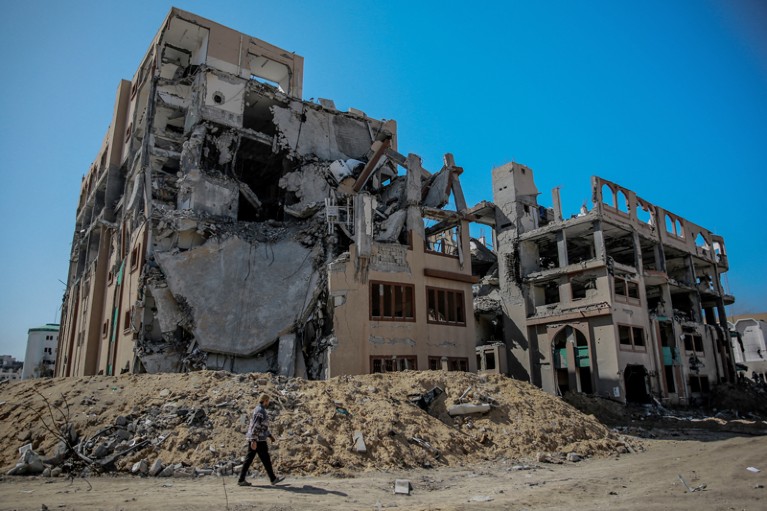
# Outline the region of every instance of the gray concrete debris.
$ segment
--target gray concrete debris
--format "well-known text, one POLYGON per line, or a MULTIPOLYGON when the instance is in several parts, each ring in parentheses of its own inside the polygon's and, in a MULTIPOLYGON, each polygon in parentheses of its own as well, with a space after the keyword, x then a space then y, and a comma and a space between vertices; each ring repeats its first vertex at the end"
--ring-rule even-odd
POLYGON ((561 458, 557 455, 549 453, 542 452, 538 452, 536 456, 536 461, 539 463, 562 464, 563 462, 561 458))
POLYGON ((131 473, 135 474, 146 475, 149 473, 149 467, 147 459, 143 459, 135 463, 134 463, 131 469, 131 473))
POLYGON ((461 403, 448 407, 448 414, 452 416, 461 415, 465 415, 477 413, 485 413, 489 411, 491 407, 491 405, 487 403, 479 403, 475 404, 471 403, 461 403))
POLYGON ((395 482, 394 493, 397 494, 410 495, 412 488, 411 484, 409 480, 401 479, 397 479, 395 482))
POLYGON ((66 442, 60 441, 55 447, 51 456, 47 458, 43 459, 43 463, 47 465, 57 465, 63 462, 69 451, 69 449, 66 442))
POLYGON ((424 411, 428 412, 433 405, 439 401, 444 401, 446 395, 444 390, 440 387, 436 386, 429 391, 423 394, 414 394, 413 396, 409 396, 409 400, 424 411))
POLYGON ((152 476, 157 476, 163 469, 163 462, 158 458, 153 462, 152 466, 149 471, 149 475, 152 476))
POLYGON ((175 471, 174 469, 173 477, 178 478, 192 478, 197 476, 196 470, 192 467, 176 466, 175 471))
POLYGON ((484 495, 475 495, 477 496, 472 496, 469 500, 469 502, 489 502, 494 500, 494 498, 490 496, 484 495))
POLYGON ((212 239, 200 247, 179 254, 163 253, 156 256, 160 267, 166 275, 168 285, 174 295, 183 296, 195 316, 193 333, 198 347, 209 352, 224 353, 247 357, 264 350, 273 344, 280 333, 290 329, 303 311, 295 305, 302 303, 314 270, 311 257, 313 252, 293 239, 276 240, 267 247, 256 247, 241 238, 231 237, 222 241, 212 239), (232 301, 239 303, 237 308, 232 307, 232 301), (244 315, 238 311, 250 311, 244 315), (232 335, 221 335, 228 331, 232 335))
POLYGON ((366 453, 367 451, 366 445, 365 445, 362 432, 360 431, 354 431, 353 435, 354 451, 360 453, 366 453))
POLYGON ((40 457, 30 447, 25 446, 20 449, 21 455, 15 466, 7 472, 7 475, 31 475, 40 474, 44 471, 45 467, 40 457))

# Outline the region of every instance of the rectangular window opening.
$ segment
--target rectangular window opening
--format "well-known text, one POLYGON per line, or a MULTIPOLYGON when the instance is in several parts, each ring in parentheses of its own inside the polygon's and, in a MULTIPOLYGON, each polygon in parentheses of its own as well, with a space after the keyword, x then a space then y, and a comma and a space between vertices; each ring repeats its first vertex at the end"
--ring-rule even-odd
POLYGON ((402 321, 415 321, 414 308, 414 286, 407 284, 399 284, 380 282, 370 282, 370 320, 377 320, 402 321))
POLYGON ((370 359, 370 363, 371 373, 395 372, 409 370, 417 370, 417 357, 408 355, 406 356, 372 356, 370 359))
POLYGON ((640 327, 632 327, 624 325, 618 325, 619 342, 622 349, 636 351, 646 351, 646 345, 644 329, 640 327))
POLYGON ((428 321, 431 323, 457 325, 465 326, 466 322, 465 319, 464 296, 463 291, 435 288, 427 288, 428 310, 428 321))

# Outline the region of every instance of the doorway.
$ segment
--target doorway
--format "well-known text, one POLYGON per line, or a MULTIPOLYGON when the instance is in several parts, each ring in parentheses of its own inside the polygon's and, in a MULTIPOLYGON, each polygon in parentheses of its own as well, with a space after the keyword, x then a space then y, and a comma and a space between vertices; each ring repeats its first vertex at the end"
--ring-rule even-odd
POLYGON ((647 389, 647 369, 642 365, 633 365, 629 364, 624 371, 624 380, 626 389, 626 398, 627 402, 644 404, 652 402, 647 389))

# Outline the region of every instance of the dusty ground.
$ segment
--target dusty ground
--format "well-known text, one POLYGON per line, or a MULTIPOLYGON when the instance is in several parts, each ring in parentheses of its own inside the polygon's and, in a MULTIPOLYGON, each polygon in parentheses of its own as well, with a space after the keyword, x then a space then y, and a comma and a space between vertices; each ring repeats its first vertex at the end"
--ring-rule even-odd
POLYGON ((591 459, 575 464, 530 464, 538 468, 516 471, 512 461, 482 462, 462 467, 360 473, 353 478, 321 477, 288 477, 283 485, 271 488, 263 479, 253 479, 254 488, 235 487, 236 478, 210 476, 194 479, 141 478, 124 475, 71 480, 36 477, 4 477, 0 484, 0 509, 41 510, 44 503, 51 510, 207 510, 211 509, 288 511, 293 510, 449 510, 598 509, 621 510, 673 509, 678 510, 764 510, 767 505, 767 437, 740 436, 696 432, 673 439, 644 441, 646 449, 642 453, 591 459), (413 489, 411 496, 393 494, 394 479, 410 479, 413 489), (705 484, 705 490, 688 493, 678 478, 680 473, 692 488, 705 484), (758 474, 746 470, 750 465, 762 469, 758 474))

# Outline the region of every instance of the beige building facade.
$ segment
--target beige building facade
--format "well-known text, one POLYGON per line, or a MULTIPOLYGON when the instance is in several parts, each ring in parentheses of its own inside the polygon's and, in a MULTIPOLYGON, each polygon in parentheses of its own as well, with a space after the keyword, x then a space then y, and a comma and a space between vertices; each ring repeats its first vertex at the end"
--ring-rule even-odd
POLYGON ((412 246, 373 243, 368 260, 360 259, 353 245, 349 259, 335 262, 330 266, 329 293, 335 306, 334 329, 338 341, 330 353, 330 375, 351 374, 366 366, 370 373, 409 369, 419 370, 434 369, 476 371, 474 316, 472 312, 472 278, 469 258, 461 262, 458 249, 468 255, 468 223, 458 220, 459 245, 446 245, 452 249, 446 252, 434 244, 435 237, 424 240, 423 229, 412 231, 412 246))

